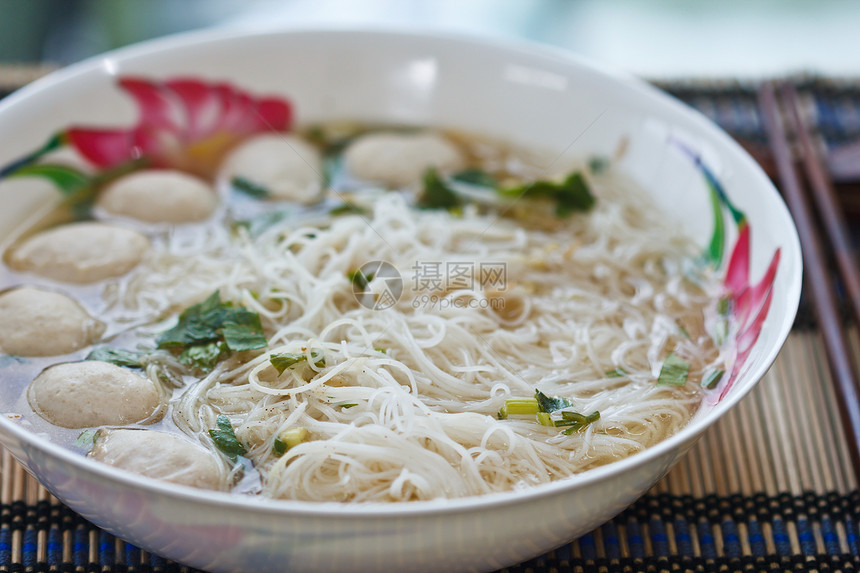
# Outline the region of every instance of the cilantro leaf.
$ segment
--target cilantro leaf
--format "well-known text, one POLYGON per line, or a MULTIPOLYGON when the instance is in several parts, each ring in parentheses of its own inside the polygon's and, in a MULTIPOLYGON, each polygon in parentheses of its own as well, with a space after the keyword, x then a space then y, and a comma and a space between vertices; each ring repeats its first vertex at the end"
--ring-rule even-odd
POLYGON ((235 462, 238 456, 244 456, 247 450, 243 444, 238 440, 229 419, 226 415, 221 414, 217 416, 216 423, 217 429, 209 429, 210 436, 218 449, 224 453, 231 461, 235 462))
POLYGON ((263 332, 260 316, 243 308, 236 308, 226 316, 222 324, 222 331, 225 342, 229 349, 235 351, 242 351, 263 348, 267 346, 267 341, 263 332))
POLYGON ((232 224, 234 228, 243 227, 247 229, 248 233, 252 238, 256 238, 273 226, 283 221, 289 217, 291 213, 289 209, 278 209, 263 212, 249 219, 235 220, 232 224))
POLYGON ((288 448, 286 443, 276 437, 273 442, 272 452, 274 456, 280 457, 286 452, 288 448))
POLYGON ((604 172, 608 169, 610 163, 608 158, 604 156, 592 156, 588 161, 588 166, 591 172, 595 174, 600 174, 604 172))
POLYGON ((682 359, 672 352, 666 358, 663 363, 657 382, 657 386, 676 386, 683 387, 686 383, 690 368, 690 364, 682 359))
POLYGON ((107 362, 120 366, 131 368, 142 368, 143 365, 141 361, 144 355, 143 353, 124 349, 107 347, 106 346, 94 349, 86 356, 85 360, 91 360, 107 362))
POLYGON ((200 368, 205 371, 210 371, 218 361, 228 356, 231 351, 240 351, 264 348, 267 344, 259 316, 243 307, 235 307, 230 301, 222 302, 218 290, 202 302, 191 306, 181 313, 177 324, 160 335, 156 340, 158 348, 180 351, 179 358, 183 363, 200 368))
MULTIPOLYGON (((277 353, 270 356, 270 362, 277 371, 280 376, 286 369, 291 367, 300 362, 308 360, 306 353, 277 353)), ((325 365, 325 357, 322 351, 314 351, 311 351, 311 358, 314 365, 318 368, 323 368, 325 365)))
POLYGON ((425 171, 423 183, 423 190, 417 202, 418 207, 424 209, 452 209, 461 207, 463 204, 461 197, 448 187, 435 168, 431 167, 425 171))
POLYGON ((616 369, 609 370, 604 373, 606 377, 611 378, 616 378, 628 376, 629 374, 625 369, 621 368, 614 368, 616 369))
POLYGON ((359 290, 363 292, 374 278, 374 274, 365 274, 359 268, 347 274, 347 277, 354 286, 359 290))
POLYGON ((574 171, 567 176, 561 183, 548 180, 539 180, 500 190, 501 194, 509 197, 544 198, 554 201, 556 205, 555 213, 558 217, 563 218, 570 216, 574 212, 586 212, 594 206, 595 200, 584 178, 580 172, 574 171))
POLYGON ((265 187, 255 183, 243 177, 237 176, 231 179, 231 186, 236 190, 252 197, 260 199, 265 199, 270 197, 271 195, 270 191, 265 187))
POLYGON ((482 170, 474 168, 469 168, 452 175, 451 179, 469 184, 478 186, 487 187, 495 189, 497 186, 497 181, 493 176, 482 170))
POLYGON ((189 366, 196 367, 207 373, 211 371, 220 360, 229 354, 225 344, 217 341, 207 343, 199 344, 186 347, 179 355, 180 362, 189 366))
POLYGON ((548 397, 540 391, 536 389, 535 394, 535 399, 537 400, 539 412, 550 413, 564 408, 571 407, 572 403, 569 399, 561 397, 548 397))
POLYGON ((352 214, 364 215, 368 214, 368 210, 351 202, 345 202, 329 210, 329 215, 336 216, 352 214))

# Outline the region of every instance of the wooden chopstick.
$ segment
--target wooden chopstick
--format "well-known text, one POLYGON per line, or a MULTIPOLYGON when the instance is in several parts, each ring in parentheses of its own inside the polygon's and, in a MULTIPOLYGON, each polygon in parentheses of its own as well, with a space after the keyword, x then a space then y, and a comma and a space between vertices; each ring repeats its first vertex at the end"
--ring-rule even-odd
POLYGON ((860 325, 860 271, 850 242, 848 228, 833 187, 832 181, 819 153, 819 148, 813 144, 811 129, 804 116, 802 105, 796 90, 792 84, 786 83, 779 89, 787 108, 789 117, 802 150, 802 158, 817 210, 829 239, 854 316, 856 323, 860 325))
POLYGON ((793 162, 790 148, 776 96, 774 85, 768 82, 762 85, 758 95, 766 132, 776 165, 784 198, 794 218, 803 251, 805 276, 823 337, 836 391, 839 397, 838 404, 843 429, 849 444, 849 451, 855 476, 860 480, 860 397, 858 391, 857 377, 852 366, 847 338, 838 309, 833 283, 824 250, 811 208, 806 198, 793 162))

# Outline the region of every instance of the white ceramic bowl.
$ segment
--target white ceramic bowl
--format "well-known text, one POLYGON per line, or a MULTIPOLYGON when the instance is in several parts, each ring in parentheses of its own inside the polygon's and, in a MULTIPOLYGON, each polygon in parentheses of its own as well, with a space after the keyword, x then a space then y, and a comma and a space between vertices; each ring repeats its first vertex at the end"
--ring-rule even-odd
MULTIPOLYGON (((736 228, 726 207, 720 207, 728 233, 722 266, 735 295, 752 294, 741 329, 741 345, 754 341, 732 385, 719 402, 707 403, 684 430, 645 452, 586 473, 527 490, 472 498, 389 505, 344 505, 256 499, 177 486, 129 474, 62 449, 5 418, 0 421, 0 441, 61 500, 101 527, 147 550, 190 565, 215 571, 449 571, 490 570, 519 562, 570 541, 618 513, 662 477, 702 433, 754 386, 772 363, 791 327, 801 288, 801 253, 790 215, 768 178, 740 147, 705 118, 642 82, 605 70, 566 53, 540 47, 435 34, 327 30, 263 33, 203 32, 147 43, 74 65, 37 82, 4 100, 0 108, 0 166, 43 144, 49 135, 70 124, 121 126, 134 124, 136 112, 128 97, 116 89, 116 76, 135 75, 158 79, 189 75, 227 81, 255 93, 281 94, 292 100, 299 123, 332 118, 452 127, 574 155, 611 154, 626 139, 626 154, 617 164, 652 193, 657 201, 704 246, 715 228, 711 197, 719 188, 746 217, 736 228), (749 239, 749 260, 741 252, 749 239), (760 282, 768 267, 776 273, 760 282)), ((52 189, 30 181, 0 181, 0 234, 56 196, 52 189)))

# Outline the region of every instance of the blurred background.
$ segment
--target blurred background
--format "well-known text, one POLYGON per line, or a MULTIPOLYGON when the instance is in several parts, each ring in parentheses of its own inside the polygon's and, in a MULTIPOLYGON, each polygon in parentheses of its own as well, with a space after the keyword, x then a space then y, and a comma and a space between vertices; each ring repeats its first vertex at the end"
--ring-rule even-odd
POLYGON ((520 38, 564 47, 607 64, 651 79, 696 78, 760 78, 802 73, 837 76, 860 75, 860 3, 855 0, 716 0, 278 0, 0 0, 0 64, 17 63, 64 65, 113 48, 172 33, 212 26, 298 26, 334 24, 356 26, 390 26, 448 30, 472 34, 520 38))

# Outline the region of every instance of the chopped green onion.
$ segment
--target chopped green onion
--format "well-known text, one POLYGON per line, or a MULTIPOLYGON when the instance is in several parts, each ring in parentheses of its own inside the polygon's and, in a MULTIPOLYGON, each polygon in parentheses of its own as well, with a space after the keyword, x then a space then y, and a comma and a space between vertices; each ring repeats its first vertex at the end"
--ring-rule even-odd
POLYGON ((276 437, 273 443, 273 454, 278 457, 282 456, 287 451, 305 441, 308 435, 308 430, 303 427, 293 427, 279 433, 276 437))
POLYGON ((540 410, 537 400, 526 398, 524 399, 512 399, 506 400, 503 410, 506 416, 509 415, 536 415, 540 410))
POLYGON ((716 388, 719 383, 724 375, 726 371, 720 369, 709 371, 709 373, 703 378, 701 385, 707 389, 712 389, 716 388))
POLYGON ((544 426, 553 426, 555 425, 549 413, 545 412, 539 412, 536 414, 536 418, 539 423, 544 426))
POLYGON ((80 448, 88 451, 91 450, 94 444, 95 437, 98 431, 99 430, 84 430, 76 439, 73 444, 74 447, 80 448))
POLYGON ((217 416, 216 423, 217 429, 209 429, 210 436, 218 449, 222 451, 231 461, 235 462, 238 456, 243 456, 247 451, 236 436, 230 420, 226 415, 221 414, 217 416))
POLYGON ((729 327, 729 323, 727 319, 724 318, 717 321, 715 325, 714 331, 713 338, 715 342, 718 346, 722 345, 728 337, 729 327))
POLYGON ((666 358, 663 363, 657 382, 657 386, 685 386, 690 368, 690 364, 682 359, 672 352, 666 358))
POLYGON ((562 418, 565 420, 572 420, 576 422, 582 423, 586 423, 587 419, 585 415, 579 413, 568 411, 562 411, 562 418))
POLYGON ((721 316, 726 316, 730 313, 731 307, 731 300, 728 296, 724 296, 719 299, 717 305, 717 311, 721 316))
POLYGON ((578 421, 573 425, 569 427, 563 432, 565 435, 569 435, 599 420, 600 419, 600 415, 599 411, 595 411, 587 416, 582 416, 582 421, 578 421))

